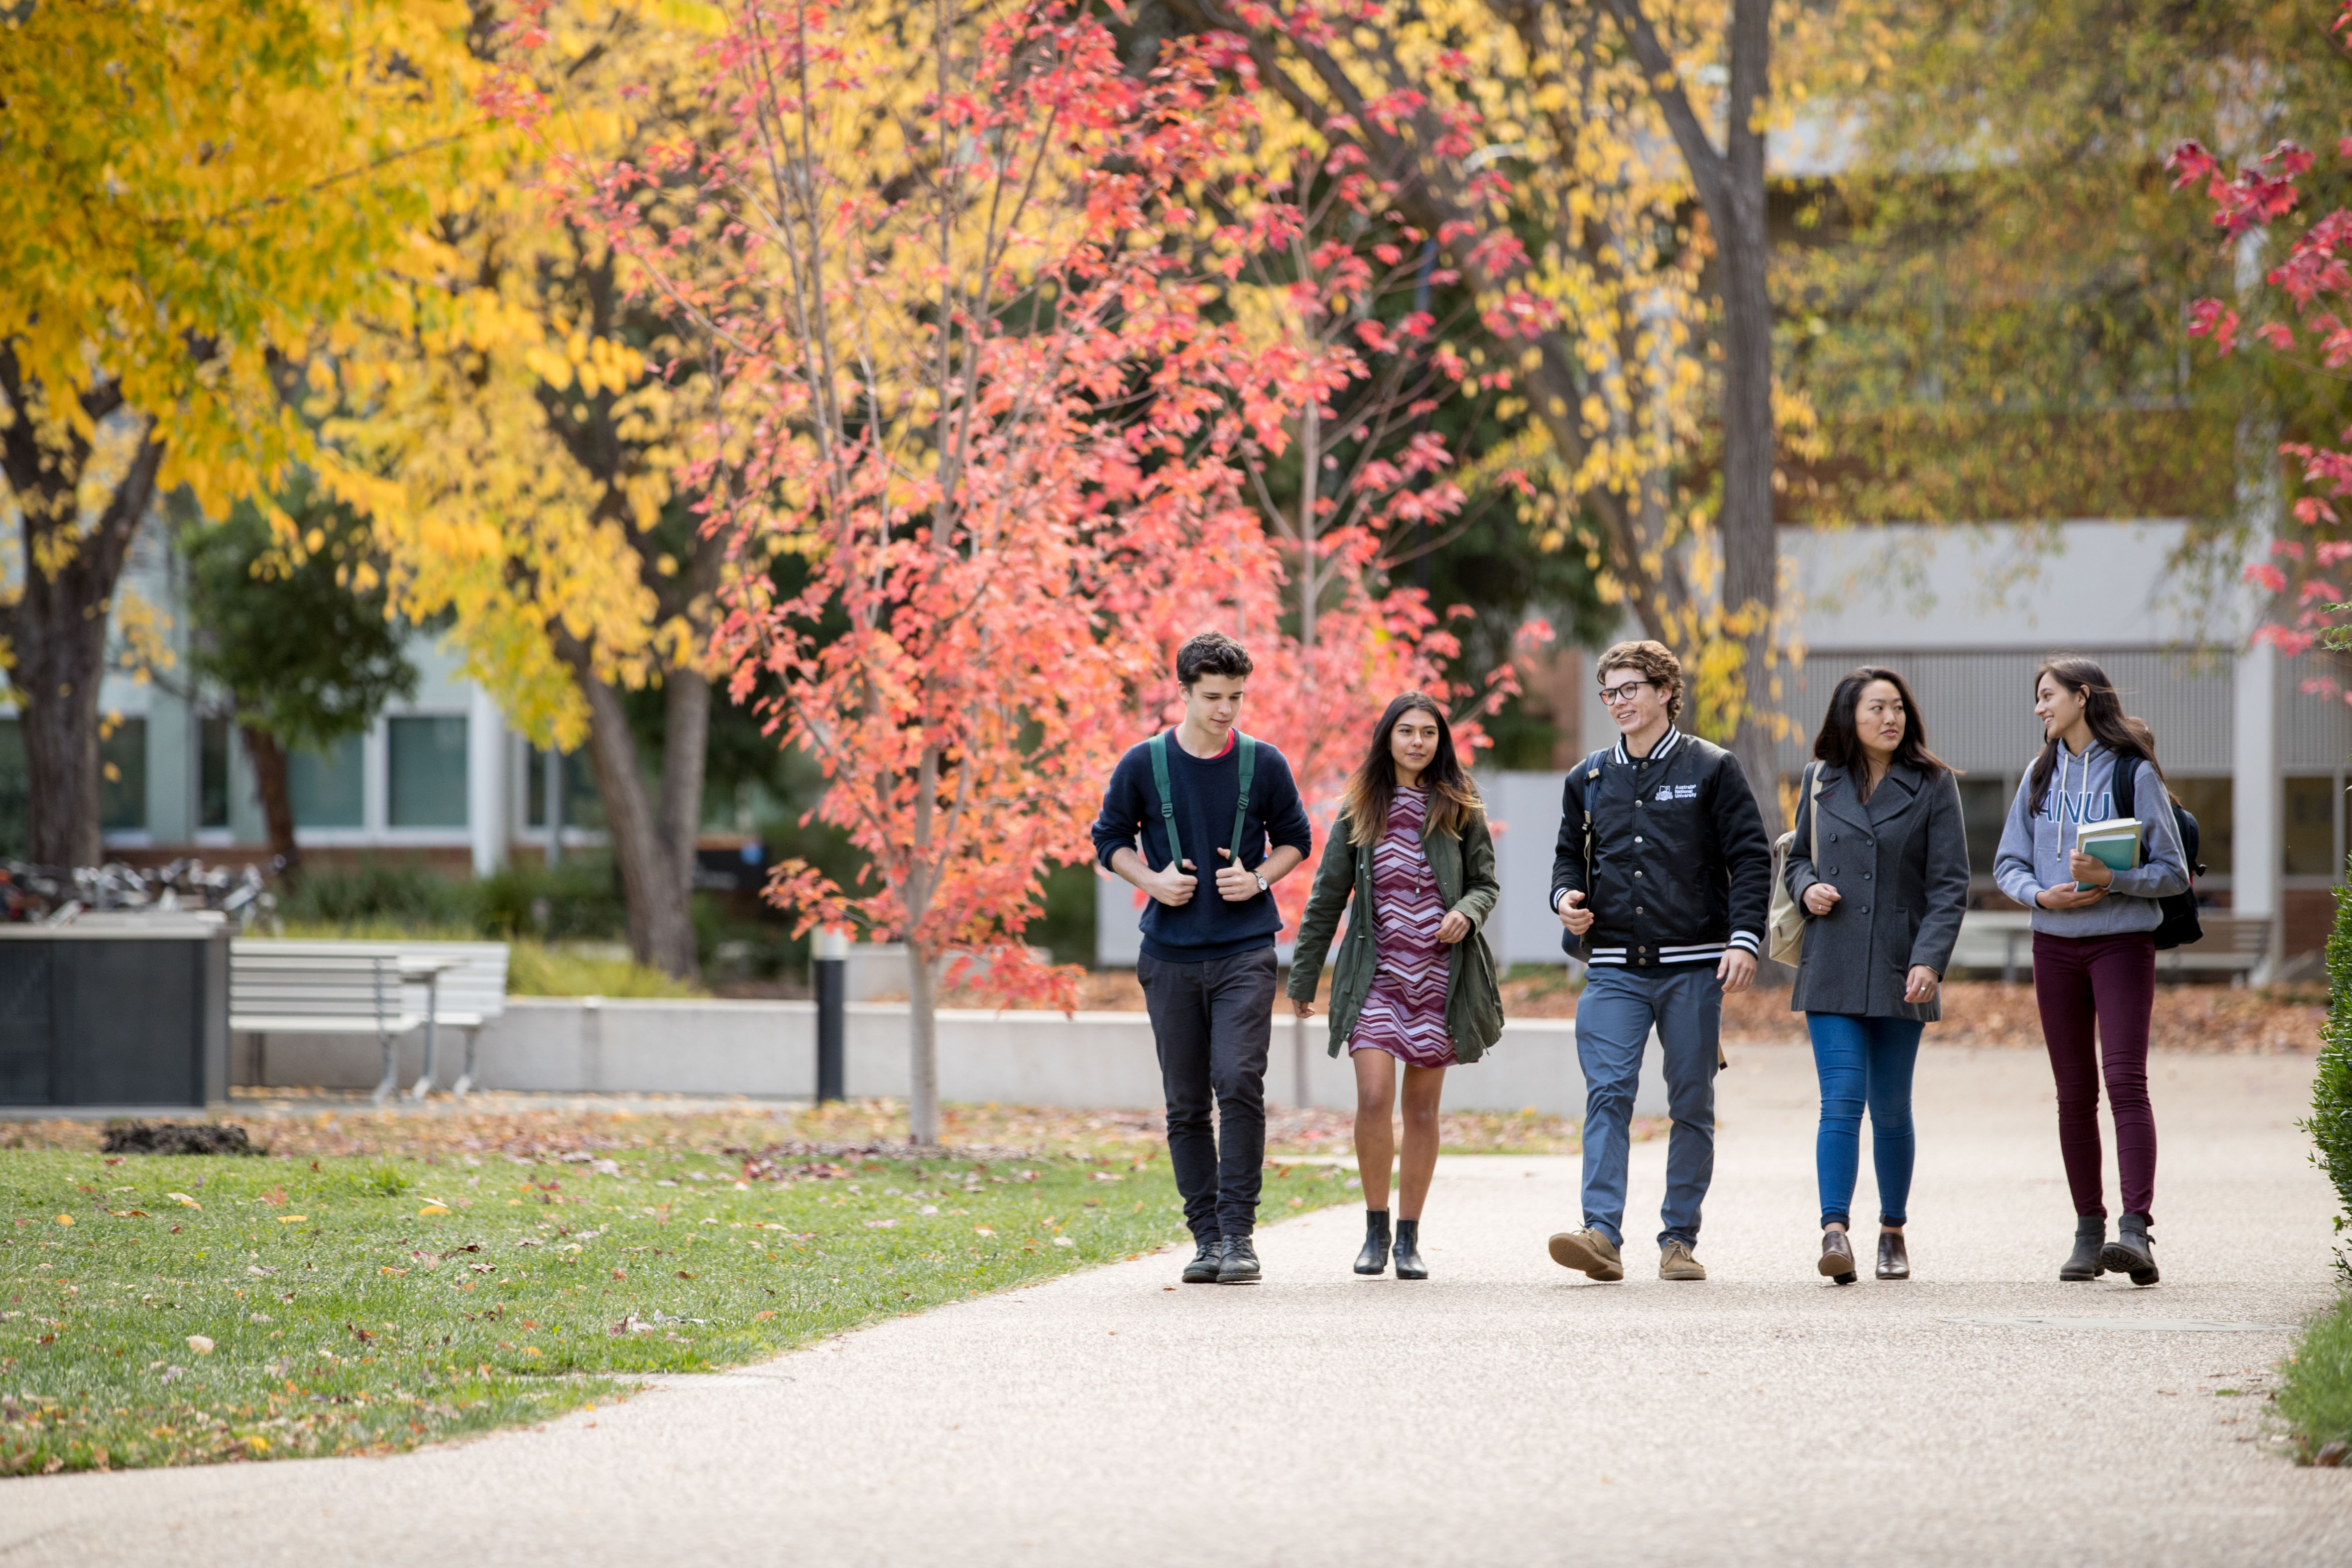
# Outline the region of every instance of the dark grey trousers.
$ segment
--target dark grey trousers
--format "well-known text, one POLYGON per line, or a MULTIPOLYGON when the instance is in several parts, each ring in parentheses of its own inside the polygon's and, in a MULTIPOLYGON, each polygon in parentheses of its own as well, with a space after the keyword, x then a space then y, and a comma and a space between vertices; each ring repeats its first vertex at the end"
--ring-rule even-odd
POLYGON ((1276 951, 1269 946, 1202 963, 1171 963, 1142 954, 1137 969, 1155 1037, 1167 1110, 1167 1134, 1174 1176, 1184 1205, 1186 1222, 1197 1240, 1251 1236, 1261 1190, 1265 1139, 1264 1078, 1267 1065, 1276 976, 1276 951), (1212 1131, 1212 1097, 1219 1125, 1212 1131))

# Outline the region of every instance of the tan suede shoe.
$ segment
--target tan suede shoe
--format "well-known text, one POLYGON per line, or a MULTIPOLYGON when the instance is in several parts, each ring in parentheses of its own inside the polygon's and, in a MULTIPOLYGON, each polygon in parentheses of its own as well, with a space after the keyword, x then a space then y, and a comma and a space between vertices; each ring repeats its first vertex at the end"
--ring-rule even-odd
POLYGON ((1552 1260, 1565 1268, 1580 1270, 1596 1281, 1613 1282, 1624 1279, 1620 1249, 1603 1235, 1589 1228, 1555 1234, 1549 1240, 1549 1251, 1552 1260))
POLYGON ((1707 1271, 1696 1260, 1688 1245, 1677 1240, 1668 1242, 1662 1247, 1659 1278, 1665 1280, 1705 1280, 1707 1271))

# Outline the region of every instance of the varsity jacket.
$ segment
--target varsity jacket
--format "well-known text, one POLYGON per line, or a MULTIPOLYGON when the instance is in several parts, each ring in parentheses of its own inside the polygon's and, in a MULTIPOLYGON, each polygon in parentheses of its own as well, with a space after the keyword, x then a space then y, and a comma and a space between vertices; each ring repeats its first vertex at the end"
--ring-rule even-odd
POLYGON ((1632 757, 1622 741, 1578 764, 1566 782, 1551 882, 1551 907, 1570 889, 1580 890, 1597 920, 1581 942, 1563 931, 1563 946, 1592 965, 1644 968, 1717 962, 1729 946, 1760 956, 1769 918, 1772 853, 1755 799, 1738 763, 1726 750, 1671 728, 1647 758, 1632 757), (1591 866, 1588 873, 1585 821, 1589 804, 1591 818, 1591 866))

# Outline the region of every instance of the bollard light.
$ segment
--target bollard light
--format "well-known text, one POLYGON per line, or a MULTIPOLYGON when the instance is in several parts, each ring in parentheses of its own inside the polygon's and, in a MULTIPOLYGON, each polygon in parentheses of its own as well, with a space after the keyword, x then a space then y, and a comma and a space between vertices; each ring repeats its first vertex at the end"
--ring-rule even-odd
POLYGON ((817 1009, 816 1099, 819 1103, 845 1099, 845 1070, 847 933, 838 928, 822 928, 814 934, 813 976, 817 1009))

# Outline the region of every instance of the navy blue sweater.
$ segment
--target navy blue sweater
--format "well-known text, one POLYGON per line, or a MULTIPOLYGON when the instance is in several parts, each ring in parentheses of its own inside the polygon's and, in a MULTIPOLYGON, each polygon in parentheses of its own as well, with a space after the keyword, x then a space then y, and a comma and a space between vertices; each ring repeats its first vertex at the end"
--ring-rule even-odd
MULTIPOLYGON (((1230 744, 1220 757, 1202 761, 1186 752, 1171 730, 1165 745, 1179 837, 1197 873, 1197 891, 1187 904, 1172 907, 1147 899, 1141 914, 1142 952, 1164 962, 1199 963, 1270 946, 1282 925, 1274 898, 1263 893, 1241 902, 1227 902, 1216 893, 1214 872, 1227 862, 1216 850, 1231 847, 1239 786, 1238 744, 1230 744)), ((1098 858, 1107 868, 1117 849, 1135 847, 1139 831, 1145 862, 1158 871, 1171 860, 1148 742, 1129 748, 1113 772, 1092 837, 1098 858)), ((1250 800, 1238 855, 1244 867, 1255 869, 1277 845, 1311 852, 1311 826, 1286 759, 1272 745, 1257 741, 1250 800)))

